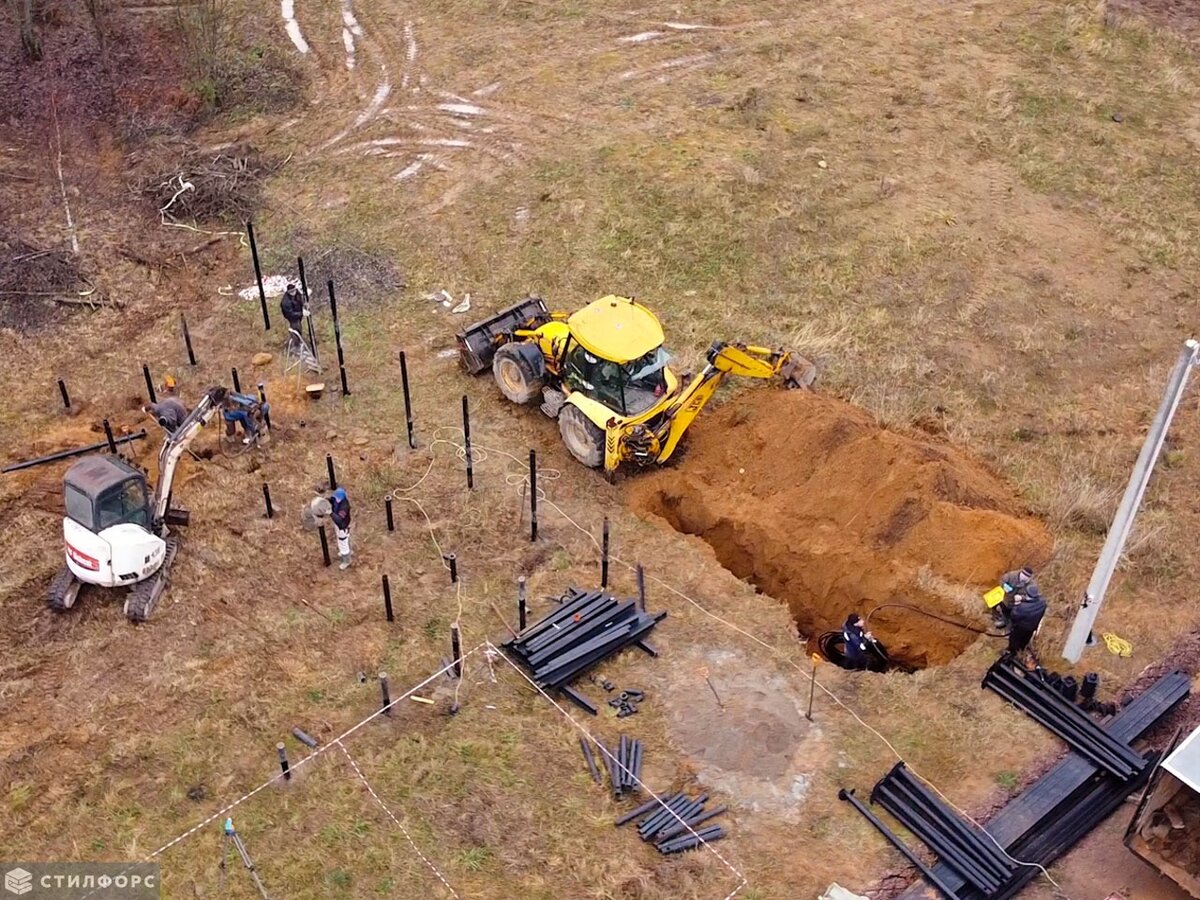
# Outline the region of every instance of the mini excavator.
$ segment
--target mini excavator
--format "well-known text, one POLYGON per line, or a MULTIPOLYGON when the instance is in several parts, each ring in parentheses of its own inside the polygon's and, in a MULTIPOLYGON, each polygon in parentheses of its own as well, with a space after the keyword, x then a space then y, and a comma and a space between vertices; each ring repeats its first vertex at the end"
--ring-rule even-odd
POLYGON ((709 349, 703 371, 688 380, 671 369, 660 322, 650 309, 630 298, 607 295, 572 313, 551 312, 540 297, 532 296, 457 334, 461 366, 473 376, 490 368, 501 393, 516 404, 539 402, 544 414, 558 420, 561 436, 569 452, 583 465, 603 469, 611 481, 622 462, 647 465, 664 463, 672 456, 684 434, 727 375, 763 379, 778 378, 786 388, 810 388, 816 373, 813 364, 791 352, 717 340, 709 349))
POLYGON ((65 564, 49 585, 48 604, 55 611, 72 608, 83 585, 129 588, 123 611, 132 622, 145 622, 167 586, 170 568, 180 544, 170 528, 188 524, 188 510, 171 507, 172 485, 180 459, 202 427, 218 412, 225 388, 211 388, 173 432, 167 432, 158 459, 158 483, 151 493, 146 473, 117 455, 91 454, 72 465, 64 477, 64 509, 63 528, 65 564))

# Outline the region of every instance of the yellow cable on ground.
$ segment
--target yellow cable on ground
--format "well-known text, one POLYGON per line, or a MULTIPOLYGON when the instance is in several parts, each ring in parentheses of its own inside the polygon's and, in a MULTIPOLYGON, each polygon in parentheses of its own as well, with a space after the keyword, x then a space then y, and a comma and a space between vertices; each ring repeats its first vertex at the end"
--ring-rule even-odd
POLYGON ((1127 640, 1120 637, 1114 633, 1109 632, 1102 635, 1103 639, 1108 650, 1115 655, 1126 659, 1132 655, 1133 648, 1131 643, 1127 640))

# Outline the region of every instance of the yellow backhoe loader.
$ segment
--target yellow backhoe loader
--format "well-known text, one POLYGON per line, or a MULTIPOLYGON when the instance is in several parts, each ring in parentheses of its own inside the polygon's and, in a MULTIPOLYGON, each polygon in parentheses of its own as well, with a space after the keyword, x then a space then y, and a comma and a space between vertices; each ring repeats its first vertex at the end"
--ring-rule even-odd
POLYGON ((531 297, 457 334, 461 365, 473 376, 491 368, 500 391, 511 401, 525 405, 540 400, 543 413, 558 420, 562 438, 570 453, 585 466, 604 469, 610 479, 623 461, 646 465, 668 461, 683 435, 727 375, 766 379, 778 376, 788 388, 810 387, 816 370, 807 360, 787 352, 737 343, 715 342, 708 351, 706 367, 694 378, 680 377, 668 364, 671 358, 663 346, 664 336, 660 321, 647 307, 628 298, 609 295, 573 313, 550 312, 541 297, 531 297))

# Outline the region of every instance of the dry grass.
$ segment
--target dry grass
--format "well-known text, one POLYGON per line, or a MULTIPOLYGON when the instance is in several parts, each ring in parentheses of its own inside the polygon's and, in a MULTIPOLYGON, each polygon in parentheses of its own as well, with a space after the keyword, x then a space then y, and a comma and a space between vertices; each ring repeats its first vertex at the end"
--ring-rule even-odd
MULTIPOLYGON (((591 529, 610 514, 621 555, 637 559, 779 651, 779 659, 664 591, 663 659, 626 658, 611 668, 621 679, 676 679, 671 654, 693 646, 726 647, 803 685, 805 661, 781 609, 721 572, 704 549, 632 519, 614 492, 564 457, 551 422, 499 405, 489 384, 468 382, 440 355, 464 321, 418 298, 432 287, 472 293, 476 316, 534 289, 567 307, 609 290, 637 294, 662 311, 673 347, 694 362, 715 336, 793 345, 824 362, 825 384, 903 425, 930 411, 1012 478, 1060 532, 1059 556, 1042 580, 1054 601, 1042 646, 1056 647, 1162 379, 1195 310, 1186 274, 1196 263, 1194 147, 1182 131, 1200 81, 1196 63, 1171 40, 1128 23, 1106 31, 1089 6, 1024 2, 953 10, 910 2, 822 3, 808 10, 764 0, 732 9, 441 2, 427 13, 361 0, 356 14, 388 59, 398 108, 406 20, 416 24, 422 111, 368 124, 354 141, 413 135, 412 120, 445 138, 469 135, 483 147, 445 150, 416 177, 391 180, 411 160, 317 149, 358 116, 374 87, 345 73, 336 10, 321 8, 303 20, 320 62, 308 64, 318 102, 299 128, 247 133, 268 153, 296 153, 285 177, 269 182, 258 229, 271 262, 335 246, 356 248, 404 273, 408 288, 347 303, 343 324, 353 396, 307 409, 273 369, 264 372, 282 429, 259 469, 218 457, 178 491, 194 515, 171 598, 147 628, 124 628, 117 603, 88 601, 69 617, 50 617, 37 600, 60 554, 57 514, 21 505, 32 479, 0 484, 0 519, 10 540, 1 574, 0 625, 11 640, 0 677, 0 758, 10 820, 9 855, 121 858, 147 852, 272 772, 274 742, 298 724, 327 739, 372 709, 375 688, 354 676, 386 670, 402 686, 437 668, 458 609, 416 508, 398 503, 399 533, 384 534, 379 500, 388 489, 418 482, 430 461, 405 451, 395 350, 409 350, 421 445, 456 422, 460 394, 471 396, 477 443, 523 455, 530 445, 562 476, 546 483, 552 499, 591 529), (294 528, 297 509, 323 475, 325 451, 333 452, 358 510, 358 566, 342 578, 314 563, 314 538, 294 528), (466 95, 494 83, 486 139, 430 108, 436 90, 466 95), (616 39, 687 18, 718 24, 772 20, 772 27, 681 33, 635 46, 616 39), (402 589, 397 628, 383 625, 377 578, 385 570, 402 589), (263 476, 283 513, 270 524, 258 515, 263 476), (694 66, 650 67, 699 56, 694 66)), ((701 856, 665 864, 610 827, 611 802, 588 785, 563 719, 514 681, 473 666, 455 719, 443 686, 435 708, 415 707, 348 743, 369 777, 465 897, 721 897, 729 875, 701 856)), ((66 374, 92 422, 141 390, 139 362, 179 373, 186 393, 220 380, 265 346, 254 309, 216 290, 251 278, 248 257, 232 255, 212 267, 121 280, 127 311, 106 311, 35 347, 0 335, 10 402, 0 413, 6 458, 58 423, 53 378, 66 374), (174 312, 187 310, 202 362, 196 373, 185 367, 174 312)), ((974 810, 1054 742, 975 687, 993 648, 980 644, 945 669, 871 680, 827 672, 828 684, 956 802, 974 810)), ((235 814, 268 884, 295 896, 437 896, 438 884, 346 773, 314 774, 258 796, 235 814)), ((727 848, 760 899, 809 896, 835 878, 857 888, 892 863, 887 851, 834 797, 842 783, 865 789, 894 761, 886 747, 845 712, 818 698, 824 742, 798 828, 738 808, 727 848)), ((596 579, 592 542, 548 512, 540 546, 527 545, 503 456, 480 465, 480 491, 470 495, 447 445, 414 492, 463 566, 466 644, 504 632, 489 604, 512 610, 512 577, 528 570, 537 596, 596 579)), ((1171 512, 1153 515, 1104 616, 1136 645, 1134 660, 1089 659, 1115 686, 1163 650, 1165 616, 1184 629, 1196 616, 1182 604, 1196 523, 1197 461, 1188 455, 1157 477, 1152 497, 1171 512)), ((211 828, 165 854, 169 896, 213 895, 218 834, 211 828)), ((656 785, 685 784, 695 773, 654 701, 629 725, 651 745, 656 785)), ((78 201, 85 250, 124 230, 96 191, 78 201)), ((54 193, 34 194, 13 220, 33 235, 60 221, 54 193)), ((274 8, 260 12, 262 28, 281 28, 274 8)), ((250 892, 236 872, 226 890, 250 892)), ((374 72, 368 47, 356 72, 374 72)), ((334 357, 323 317, 324 359, 334 357)))

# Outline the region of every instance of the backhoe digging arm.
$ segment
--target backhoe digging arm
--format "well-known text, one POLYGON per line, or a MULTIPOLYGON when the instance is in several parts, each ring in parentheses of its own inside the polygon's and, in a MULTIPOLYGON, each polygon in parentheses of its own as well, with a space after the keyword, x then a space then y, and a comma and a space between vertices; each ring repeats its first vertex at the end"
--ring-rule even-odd
POLYGON ((785 351, 749 345, 714 342, 709 351, 706 365, 699 375, 689 384, 666 414, 667 432, 660 442, 659 462, 665 462, 672 455, 683 435, 711 398, 727 375, 760 379, 768 379, 779 375, 787 388, 807 387, 811 384, 815 373, 810 362, 785 351))

